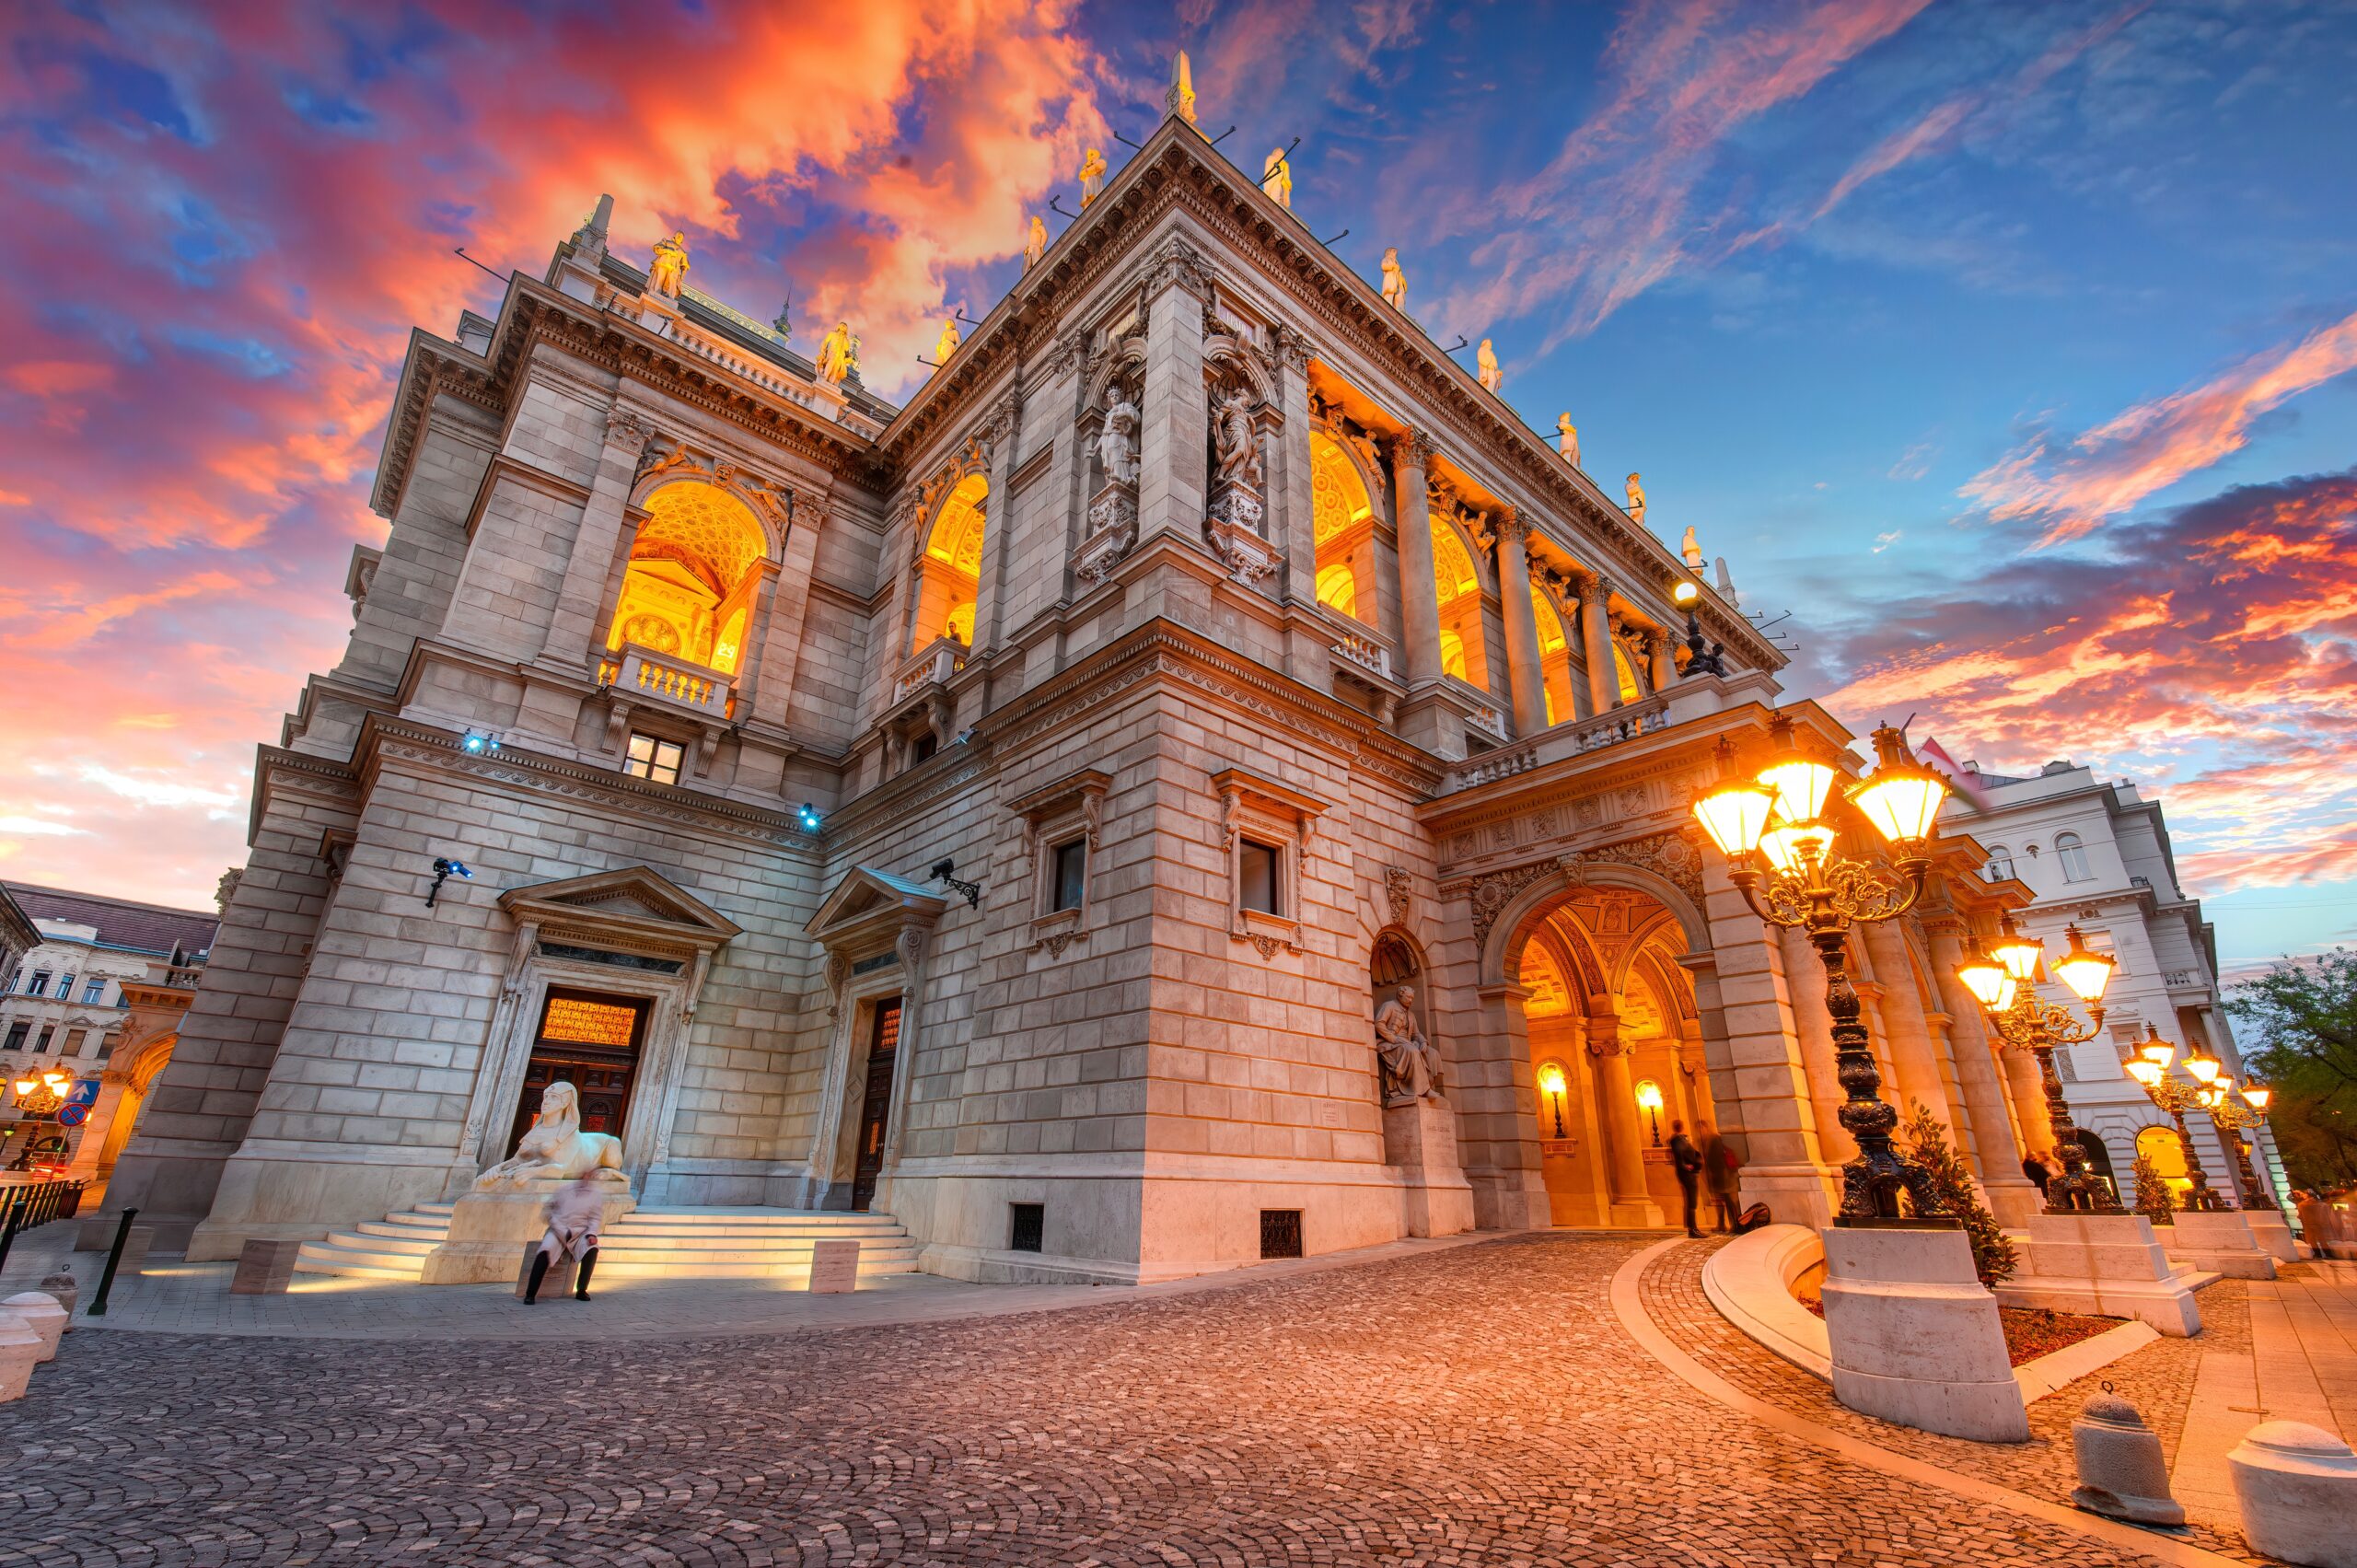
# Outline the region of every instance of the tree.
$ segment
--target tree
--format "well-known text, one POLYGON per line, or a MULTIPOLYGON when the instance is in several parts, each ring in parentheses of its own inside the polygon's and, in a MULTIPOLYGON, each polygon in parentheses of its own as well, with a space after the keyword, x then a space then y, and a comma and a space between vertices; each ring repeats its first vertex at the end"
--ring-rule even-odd
POLYGON ((1928 1106, 1917 1101, 1905 1129, 1911 1158, 1927 1172, 1940 1212, 1961 1220, 1972 1249, 1976 1272, 1984 1287, 1991 1287, 2013 1275, 2019 1264, 2015 1249, 1993 1214, 1984 1204, 1967 1165, 1948 1142, 1947 1130, 1928 1106))
POLYGON ((2281 959, 2265 974, 2229 988, 2225 1009, 2253 1035, 2243 1052, 2247 1064, 2274 1089, 2268 1120, 2294 1185, 2336 1190, 2357 1181, 2357 953, 2344 947, 2310 958, 2281 959))
POLYGON ((2140 1151, 2133 1165, 2136 1185, 2135 1210, 2155 1225, 2172 1225, 2176 1205, 2174 1193, 2149 1156, 2140 1151))

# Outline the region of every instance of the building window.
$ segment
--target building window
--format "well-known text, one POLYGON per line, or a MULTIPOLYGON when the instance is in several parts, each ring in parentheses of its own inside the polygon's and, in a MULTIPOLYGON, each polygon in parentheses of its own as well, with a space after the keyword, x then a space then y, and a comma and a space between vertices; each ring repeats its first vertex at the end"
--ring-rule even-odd
POLYGON ((2004 845, 1991 845, 1988 851, 1989 857, 1984 868, 1984 874, 1987 879, 1992 882, 2011 879, 2014 875, 2011 851, 2004 845))
POLYGON ((678 782, 683 753, 681 744, 634 732, 630 738, 628 757, 623 769, 629 774, 659 784, 673 784, 678 782))
POLYGON ((35 1054, 47 1054, 54 1030, 52 1026, 45 1026, 41 1030, 32 1048, 35 1054))
POLYGON ((28 994, 38 996, 45 994, 52 976, 48 970, 34 970, 26 989, 28 994))
POLYGON ((54 997, 59 1000, 71 1000, 75 977, 70 972, 59 978, 54 997))
POLYGON ((102 1005, 105 999, 106 981, 99 976, 86 981, 82 1001, 85 1005, 102 1005))
POLYGON ((66 1034, 58 1052, 62 1056, 77 1057, 84 1053, 86 1041, 89 1031, 86 1028, 75 1028, 66 1034))
POLYGON ((29 1022, 17 1022, 9 1026, 6 1035, 5 1048, 0 1048, 11 1052, 21 1051, 25 1048, 30 1028, 29 1022))
POLYGON ((2053 844, 2066 881, 2076 882, 2092 880, 2092 869, 2081 839, 2076 833, 2065 832, 2057 836, 2053 844))
POLYGON ((108 1033, 101 1038, 97 1054, 96 1060, 101 1063, 105 1062, 112 1053, 119 1041, 119 1034, 108 1033))
POLYGON ((1111 784, 1110 775, 1097 770, 1085 770, 1063 777, 1011 803, 1023 824, 1025 850, 1032 861, 1033 901, 1031 926, 1034 950, 1044 947, 1053 956, 1061 956, 1066 945, 1083 935, 1090 892, 1090 861, 1098 845, 1103 797, 1111 784))
POLYGON ((1263 1260, 1304 1257, 1302 1222, 1302 1210, 1262 1210, 1260 1214, 1260 1255, 1263 1260))
POLYGON ((920 763, 929 760, 937 754, 939 743, 937 733, 929 727, 917 738, 911 749, 911 763, 920 763))
POLYGON ((1044 1228, 1044 1205, 1039 1203, 1011 1203, 1010 1250, 1038 1253, 1043 1250, 1044 1228))
POLYGON ((1266 958, 1281 947, 1298 953, 1301 949, 1301 881, 1316 819, 1327 809, 1327 803, 1265 777, 1231 768, 1213 775, 1211 783, 1222 800, 1223 845, 1229 857, 1231 935, 1253 942, 1266 958))
POLYGON ((1237 871, 1238 899, 1243 909, 1271 915, 1283 915, 1279 877, 1283 853, 1280 847, 1247 839, 1239 849, 1237 871))
POLYGON ((1087 848, 1086 838, 1076 838, 1054 847, 1051 909, 1057 912, 1078 909, 1085 894, 1087 848))

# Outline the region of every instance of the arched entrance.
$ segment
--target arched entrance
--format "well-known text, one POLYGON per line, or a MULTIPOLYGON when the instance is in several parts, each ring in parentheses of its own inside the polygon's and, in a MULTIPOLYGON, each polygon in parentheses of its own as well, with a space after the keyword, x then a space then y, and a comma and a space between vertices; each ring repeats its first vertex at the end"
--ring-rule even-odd
POLYGON ((1536 1098, 1534 1127, 1550 1217, 1560 1225, 1661 1226, 1679 1213, 1678 1192, 1666 1145, 1678 1123, 1690 1131, 1712 1117, 1693 983, 1679 961, 1689 952, 1690 911, 1678 911, 1632 876, 1619 883, 1603 880, 1556 886, 1515 912, 1497 961, 1513 983, 1502 991, 1509 1039, 1526 1040, 1536 1098))
POLYGON ((618 654, 635 646, 666 660, 688 663, 730 679, 741 672, 768 552, 767 534, 750 508, 723 486, 694 481, 664 483, 644 498, 647 519, 638 529, 607 631, 606 647, 618 654))

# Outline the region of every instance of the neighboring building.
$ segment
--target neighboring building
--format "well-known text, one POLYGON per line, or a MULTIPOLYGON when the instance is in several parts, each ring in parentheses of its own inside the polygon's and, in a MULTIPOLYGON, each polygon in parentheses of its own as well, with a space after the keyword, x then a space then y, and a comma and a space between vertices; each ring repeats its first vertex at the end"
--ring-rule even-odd
POLYGON ((0 884, 9 904, 31 920, 37 939, 10 968, 6 993, 0 994, 0 1070, 11 1078, 27 1070, 59 1069, 102 1085, 86 1122, 64 1127, 52 1116, 18 1126, 13 1090, 8 1095, 13 1136, 6 1141, 5 1158, 14 1160, 33 1142, 63 1139, 77 1173, 95 1173, 100 1152, 121 1149, 139 1108, 137 1093, 160 1070, 169 1051, 171 1026, 191 996, 220 922, 215 914, 17 883, 0 884), (177 1006, 152 994, 159 990, 179 994, 177 1006))
MULTIPOLYGON (((2026 779, 1990 774, 1967 762, 1991 804, 1982 813, 1960 797, 1951 800, 1942 818, 1945 831, 1970 833, 1988 850, 1985 877, 2018 880, 2034 895, 2015 923, 2058 956, 2066 948, 2065 929, 2075 923, 2089 947, 2115 958, 2102 1036, 2054 1053, 2073 1123, 2101 1139, 2096 1163, 2132 1201, 2134 1160, 2141 1144, 2170 1178, 2183 1173, 2182 1155, 2167 1119, 2121 1065, 2150 1023, 2184 1055, 2189 1047, 2205 1046, 2240 1080, 2245 1071, 2220 1000, 2214 928, 2180 884, 2161 806, 2126 781, 2101 783, 2086 767, 2058 760, 2026 779)), ((2192 1114, 2189 1123, 2212 1187, 2239 1202, 2235 1160, 2206 1116, 2192 1114)), ((2253 1163, 2279 1196, 2289 1192, 2270 1132, 2261 1127, 2251 1135, 2263 1158, 2253 1163)), ((2048 986, 2048 999, 2065 999, 2061 986, 2048 986)))
POLYGON ((0 884, 0 977, 6 977, 6 987, 13 992, 23 958, 42 942, 42 935, 31 920, 15 901, 4 884, 0 884))
MULTIPOLYGON (((647 1202, 888 1209, 923 1245, 924 1268, 968 1278, 1145 1280, 1481 1225, 1657 1223, 1677 1198, 1650 1117, 1714 1120, 1747 1152, 1746 1190, 1791 1220, 1825 1220, 1847 1146, 1817 958, 1748 912, 1689 819, 1722 741, 1765 742, 1782 656, 1707 587, 1698 611, 1729 673, 1690 669, 1671 597, 1685 565, 1175 114, 903 409, 825 376, 774 332, 690 288, 670 296, 607 249, 606 203, 537 278, 512 277, 496 319, 412 337, 374 493, 389 537, 353 563, 354 635, 259 760, 249 861, 175 1052, 108 1195, 216 1259, 255 1236, 310 1236, 452 1193, 511 1148, 550 1080, 570 1078, 647 1202), (1418 1096, 1417 1043, 1429 1041, 1441 1098, 1418 1096)), ((1862 937, 1856 962, 1895 1098, 1933 1106, 2010 1217, 2028 1212, 2008 1086, 1947 968, 2007 900, 1963 839, 1942 845, 1926 909, 1862 937)), ((1837 754, 1849 735, 1808 703, 1787 710, 1812 748, 1837 754)))

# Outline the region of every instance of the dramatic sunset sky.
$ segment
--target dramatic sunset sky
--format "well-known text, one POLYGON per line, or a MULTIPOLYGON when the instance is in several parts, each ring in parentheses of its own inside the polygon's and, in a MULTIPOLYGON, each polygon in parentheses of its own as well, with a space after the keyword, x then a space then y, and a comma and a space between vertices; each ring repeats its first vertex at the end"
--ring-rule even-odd
POLYGON ((688 231, 697 285, 766 319, 790 286, 799 323, 851 318, 877 391, 904 392, 946 306, 981 317, 1018 271, 1021 225, 1098 145, 1116 167, 1154 127, 1171 50, 1192 51, 1203 127, 1241 164, 1297 135, 1295 209, 1364 273, 1399 244, 1417 313, 1441 338, 1494 336, 1512 403, 1542 431, 1571 409, 1593 474, 1642 470, 1665 539, 1690 524, 1797 648, 1791 683, 1861 727, 1888 716, 1998 772, 2071 756, 2162 796, 2189 890, 2206 898, 2228 965, 2345 938, 2357 917, 2357 7, 2233 0, 1699 0, 1601 6, 915 4, 128 4, 9 6, 0 148, 12 276, 0 299, 0 654, 10 727, 0 755, 0 877, 207 906, 219 870, 241 859, 252 755, 350 626, 341 584, 352 546, 384 537, 366 498, 406 332, 496 308, 501 285, 451 251, 536 275, 602 191, 616 195, 615 246, 633 257, 674 226, 688 231))

